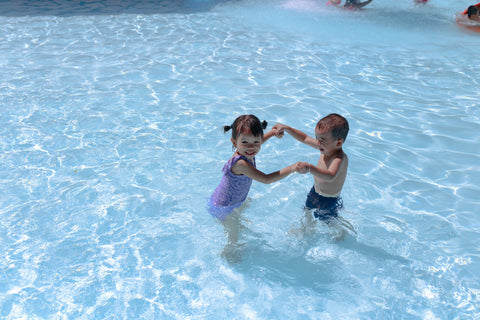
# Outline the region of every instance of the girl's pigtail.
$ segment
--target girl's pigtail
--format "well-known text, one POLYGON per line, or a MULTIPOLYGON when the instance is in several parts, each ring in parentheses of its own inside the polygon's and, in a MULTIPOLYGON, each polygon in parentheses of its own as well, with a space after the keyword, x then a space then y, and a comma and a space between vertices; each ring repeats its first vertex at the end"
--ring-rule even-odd
POLYGON ((262 128, 265 129, 267 128, 268 123, 264 120, 262 123, 262 128))
POLYGON ((232 127, 227 125, 223 127, 223 129, 224 133, 228 132, 232 127))

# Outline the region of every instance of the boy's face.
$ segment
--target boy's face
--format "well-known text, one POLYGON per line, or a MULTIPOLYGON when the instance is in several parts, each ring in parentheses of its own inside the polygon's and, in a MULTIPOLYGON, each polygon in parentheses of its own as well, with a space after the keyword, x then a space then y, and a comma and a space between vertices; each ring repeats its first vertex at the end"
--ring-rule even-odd
POLYGON ((334 139, 331 134, 331 132, 327 130, 323 130, 321 131, 317 129, 315 129, 315 135, 318 142, 319 142, 320 148, 319 148, 322 154, 328 154, 341 148, 343 141, 342 139, 334 139))
POLYGON ((474 20, 478 20, 476 21, 480 20, 480 11, 475 12, 477 13, 471 15, 469 18, 469 19, 474 20))

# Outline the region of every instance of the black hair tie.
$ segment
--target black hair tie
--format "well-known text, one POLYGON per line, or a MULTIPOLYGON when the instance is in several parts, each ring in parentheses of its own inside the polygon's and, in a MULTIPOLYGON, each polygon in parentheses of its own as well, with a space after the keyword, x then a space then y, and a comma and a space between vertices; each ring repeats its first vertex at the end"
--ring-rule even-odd
POLYGON ((224 133, 228 132, 232 127, 233 126, 229 126, 227 125, 223 127, 224 131, 224 133))
POLYGON ((265 129, 267 128, 268 123, 264 120, 262 123, 262 128, 265 129))

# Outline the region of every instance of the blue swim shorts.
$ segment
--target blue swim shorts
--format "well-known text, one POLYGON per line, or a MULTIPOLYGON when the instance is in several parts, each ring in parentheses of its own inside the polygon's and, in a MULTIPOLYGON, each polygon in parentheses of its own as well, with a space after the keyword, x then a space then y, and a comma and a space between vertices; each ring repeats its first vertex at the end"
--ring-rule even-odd
POLYGON ((320 220, 329 220, 338 217, 338 211, 343 208, 343 201, 341 197, 327 197, 320 195, 316 192, 313 186, 307 197, 305 205, 305 209, 314 210, 313 213, 314 217, 320 220))

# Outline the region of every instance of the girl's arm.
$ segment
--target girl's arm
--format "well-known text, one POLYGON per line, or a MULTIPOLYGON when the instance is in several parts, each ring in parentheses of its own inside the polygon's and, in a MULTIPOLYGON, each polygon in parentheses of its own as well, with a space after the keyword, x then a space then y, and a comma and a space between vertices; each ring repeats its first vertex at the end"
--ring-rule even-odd
POLYGON ((260 171, 253 166, 245 160, 241 159, 231 169, 233 173, 239 175, 243 174, 254 180, 262 183, 269 184, 280 180, 284 178, 293 172, 297 171, 297 167, 299 166, 300 162, 296 163, 274 172, 267 174, 260 171))
POLYGON ((286 125, 278 123, 273 127, 272 131, 276 131, 276 136, 280 138, 284 136, 283 135, 284 131, 288 132, 289 134, 297 140, 312 147, 316 149, 319 149, 319 141, 309 136, 303 132, 286 125))
POLYGON ((264 135, 262 139, 262 144, 269 140, 270 138, 276 134, 276 130, 273 130, 273 129, 265 133, 264 134, 264 135))

